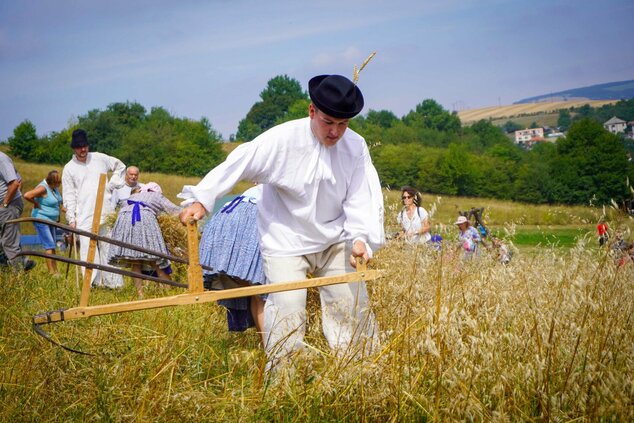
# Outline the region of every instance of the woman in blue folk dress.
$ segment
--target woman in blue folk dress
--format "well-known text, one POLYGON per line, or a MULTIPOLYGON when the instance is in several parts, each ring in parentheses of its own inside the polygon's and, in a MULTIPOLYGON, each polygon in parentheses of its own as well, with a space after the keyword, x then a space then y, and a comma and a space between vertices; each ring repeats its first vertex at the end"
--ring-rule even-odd
MULTIPOLYGON (((119 211, 112 233, 112 238, 129 244, 141 246, 147 249, 167 254, 168 252, 157 218, 158 213, 165 212, 171 214, 177 214, 182 209, 163 196, 161 187, 156 182, 149 182, 133 193, 119 211)), ((145 267, 149 267, 155 269, 159 277, 166 279, 171 279, 164 269, 169 265, 169 260, 143 252, 115 245, 110 245, 108 259, 109 264, 119 267, 131 267, 132 271, 138 273, 145 267)), ((141 278, 133 278, 139 298, 143 298, 143 287, 141 278)))
MULTIPOLYGON (((257 202, 261 198, 262 186, 258 185, 246 191, 226 204, 212 216, 205 226, 200 244, 200 263, 212 267, 213 271, 204 271, 205 288, 210 289, 224 289, 265 283, 265 278, 259 244, 259 237, 257 225, 257 202)), ((262 337, 264 300, 259 296, 218 301, 227 309, 228 326, 230 331, 241 331, 254 326, 262 337)))

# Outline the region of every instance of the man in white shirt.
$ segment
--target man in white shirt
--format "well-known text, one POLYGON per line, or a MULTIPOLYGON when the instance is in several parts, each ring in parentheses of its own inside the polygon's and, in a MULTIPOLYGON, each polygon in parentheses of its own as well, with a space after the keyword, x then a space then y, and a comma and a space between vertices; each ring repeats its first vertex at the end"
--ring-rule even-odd
POLYGON ((126 168, 125 179, 125 184, 121 188, 113 189, 111 201, 114 210, 120 207, 130 198, 131 192, 134 188, 141 188, 144 184, 138 182, 140 173, 138 167, 134 166, 130 166, 126 168))
MULTIPOLYGON (((209 172, 197 186, 185 186, 179 196, 188 207, 179 215, 183 224, 192 218, 197 220, 213 210, 214 202, 241 180, 257 181, 263 184, 262 200, 258 204, 258 224, 261 250, 268 284, 305 279, 307 274, 314 276, 334 276, 352 271, 357 257, 371 259, 373 248, 380 248, 384 242, 383 219, 383 199, 377 173, 372 163, 365 140, 347 127, 350 120, 362 110, 364 101, 360 89, 345 77, 338 75, 320 75, 309 81, 310 98, 309 117, 284 123, 268 130, 252 141, 241 145, 230 154, 224 162, 209 172)), ((320 288, 323 330, 331 348, 339 352, 356 353, 372 346, 375 324, 365 284, 358 282, 320 288)), ((306 290, 270 294, 265 305, 265 347, 269 360, 269 368, 302 346, 306 321, 306 290)))
MULTIPOLYGON (((111 194, 113 190, 123 185, 125 167, 124 163, 113 157, 97 152, 90 152, 86 132, 82 129, 77 129, 72 134, 71 148, 75 151, 72 159, 64 166, 62 179, 63 201, 66 211, 66 217, 69 225, 87 231, 91 231, 100 176, 103 173, 112 172, 112 176, 106 186, 102 207, 99 234, 108 236, 108 231, 104 224, 107 214, 112 212, 111 194)), ((124 286, 121 275, 96 270, 92 271, 91 286, 102 286, 114 289, 124 286)), ((107 264, 108 243, 98 242, 98 253, 95 257, 95 264, 107 264)), ((89 241, 87 237, 79 236, 81 260, 86 261, 89 247, 89 241)))

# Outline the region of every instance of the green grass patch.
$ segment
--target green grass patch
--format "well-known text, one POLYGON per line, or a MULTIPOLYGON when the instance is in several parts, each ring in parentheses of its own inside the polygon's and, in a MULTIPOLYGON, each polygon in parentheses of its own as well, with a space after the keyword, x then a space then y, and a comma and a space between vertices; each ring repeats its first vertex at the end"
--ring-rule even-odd
POLYGON ((564 248, 571 248, 575 246, 580 238, 584 238, 591 235, 590 228, 586 226, 568 227, 534 227, 529 226, 517 228, 515 234, 510 239, 515 246, 522 247, 528 246, 533 247, 538 246, 564 248))

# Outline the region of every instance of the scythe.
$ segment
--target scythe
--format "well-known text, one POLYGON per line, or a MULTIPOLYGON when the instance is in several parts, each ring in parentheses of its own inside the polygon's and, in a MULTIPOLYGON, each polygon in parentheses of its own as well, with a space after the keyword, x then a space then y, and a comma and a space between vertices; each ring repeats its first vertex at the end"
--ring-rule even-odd
POLYGON ((214 301, 286 291, 377 279, 383 274, 382 270, 369 270, 361 259, 357 261, 357 271, 336 276, 315 278, 269 285, 260 285, 236 288, 219 291, 204 291, 202 281, 202 269, 198 262, 198 243, 196 225, 193 221, 188 226, 189 254, 188 282, 186 285, 146 275, 142 275, 113 267, 75 260, 60 256, 52 256, 34 252, 24 252, 24 254, 40 256, 124 275, 138 277, 173 286, 187 288, 187 293, 170 296, 100 305, 81 306, 44 312, 33 316, 32 321, 34 330, 46 339, 72 352, 88 354, 60 344, 52 340, 50 336, 43 331, 41 325, 86 318, 97 316, 142 310, 196 304, 202 304, 214 301))
MULTIPOLYGON (((112 239, 55 222, 43 220, 42 223, 52 224, 65 230, 90 238, 92 243, 98 240, 141 251, 177 262, 188 264, 187 285, 106 265, 92 263, 89 256, 89 261, 77 260, 57 255, 50 255, 32 251, 23 251, 20 255, 30 255, 48 258, 85 267, 89 270, 97 269, 148 280, 177 287, 186 288, 187 292, 178 295, 100 305, 88 305, 90 284, 83 284, 79 306, 66 309, 51 310, 31 317, 34 331, 51 342, 69 351, 83 354, 92 355, 63 345, 55 341, 42 329, 41 325, 105 315, 158 308, 214 302, 219 300, 236 298, 346 283, 374 280, 382 276, 383 271, 368 269, 363 259, 357 258, 356 271, 335 276, 322 277, 265 285, 259 285, 221 290, 206 291, 203 287, 203 269, 214 270, 199 263, 199 252, 197 224, 193 220, 187 223, 188 253, 188 260, 149 250, 112 239)), ((33 218, 22 218, 6 222, 15 223, 42 220, 33 218)))

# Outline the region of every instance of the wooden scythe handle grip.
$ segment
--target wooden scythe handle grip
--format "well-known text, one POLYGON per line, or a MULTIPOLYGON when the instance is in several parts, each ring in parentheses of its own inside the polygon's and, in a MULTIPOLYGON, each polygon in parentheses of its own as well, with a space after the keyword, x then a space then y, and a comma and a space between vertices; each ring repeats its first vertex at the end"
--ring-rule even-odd
POLYGON ((356 271, 359 272, 365 272, 367 269, 367 262, 362 258, 364 257, 356 257, 356 271))
POLYGON ((188 277, 189 293, 199 293, 203 292, 203 282, 202 269, 199 260, 199 244, 197 226, 197 222, 192 219, 187 223, 188 247, 188 256, 189 260, 188 277))

